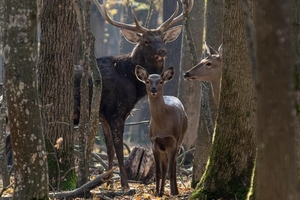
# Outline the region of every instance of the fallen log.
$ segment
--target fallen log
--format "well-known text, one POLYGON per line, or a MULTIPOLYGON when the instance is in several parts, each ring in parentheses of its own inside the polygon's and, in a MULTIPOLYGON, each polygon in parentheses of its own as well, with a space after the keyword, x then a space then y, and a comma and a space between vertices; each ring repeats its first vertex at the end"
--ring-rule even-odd
POLYGON ((114 168, 110 170, 100 175, 99 175, 94 179, 90 181, 78 188, 74 190, 70 191, 64 191, 56 193, 50 193, 49 195, 51 199, 58 199, 56 200, 63 199, 70 200, 76 198, 90 198, 92 195, 90 191, 95 188, 99 186, 104 183, 108 182, 110 179, 114 168))

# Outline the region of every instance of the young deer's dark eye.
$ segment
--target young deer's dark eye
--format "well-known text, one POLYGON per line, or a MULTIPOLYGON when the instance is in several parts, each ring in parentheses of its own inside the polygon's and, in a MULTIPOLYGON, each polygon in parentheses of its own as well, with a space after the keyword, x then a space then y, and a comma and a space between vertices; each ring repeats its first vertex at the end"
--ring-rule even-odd
POLYGON ((150 43, 151 42, 147 40, 143 41, 145 42, 145 45, 149 45, 150 43))
POLYGON ((160 83, 158 84, 163 84, 163 80, 162 80, 158 82, 160 83))
POLYGON ((151 82, 148 80, 146 80, 145 83, 148 84, 151 82))

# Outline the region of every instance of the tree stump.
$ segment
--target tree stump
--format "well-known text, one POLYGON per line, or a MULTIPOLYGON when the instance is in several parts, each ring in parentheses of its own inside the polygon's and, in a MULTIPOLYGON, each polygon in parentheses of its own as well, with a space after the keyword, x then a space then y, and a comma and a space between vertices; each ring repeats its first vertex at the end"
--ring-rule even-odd
POLYGON ((145 184, 149 183, 152 180, 154 180, 155 171, 154 164, 154 159, 152 151, 144 148, 142 147, 134 147, 132 151, 129 156, 125 162, 125 169, 127 173, 129 181, 130 180, 132 180, 139 181, 145 184))

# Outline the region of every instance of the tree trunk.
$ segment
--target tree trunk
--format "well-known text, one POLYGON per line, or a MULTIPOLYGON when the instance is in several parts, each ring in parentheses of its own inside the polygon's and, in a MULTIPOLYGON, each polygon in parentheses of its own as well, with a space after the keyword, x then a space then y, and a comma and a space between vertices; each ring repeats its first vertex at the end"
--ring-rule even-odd
POLYGON ((76 2, 76 8, 77 18, 79 22, 79 28, 82 40, 81 45, 83 50, 82 54, 83 60, 83 73, 80 88, 80 98, 81 98, 79 130, 79 142, 78 147, 79 145, 78 180, 78 185, 80 186, 84 184, 88 181, 89 173, 89 163, 91 158, 91 154, 93 150, 95 139, 97 133, 99 128, 99 110, 101 99, 101 88, 102 84, 99 69, 96 63, 94 47, 95 39, 91 31, 90 26, 90 0, 84 0, 76 2), (88 82, 88 77, 90 74, 93 80, 93 87, 89 87, 88 82), (88 90, 92 88, 93 92, 93 96, 90 98, 88 90))
POLYGON ((256 86, 257 96, 257 160, 256 164, 257 170, 256 200, 275 199, 299 199, 298 183, 296 169, 295 140, 296 136, 294 108, 294 100, 293 79, 292 70, 293 72, 294 51, 291 38, 292 32, 290 13, 292 13, 292 0, 282 0, 278 1, 264 0, 255 5, 255 20, 256 30, 255 28, 257 52, 256 51, 258 65, 256 86))
POLYGON ((247 49, 242 11, 239 2, 234 0, 225 1, 224 20, 223 39, 223 61, 222 86, 220 99, 219 112, 213 140, 212 148, 207 166, 204 174, 196 189, 190 199, 221 199, 225 200, 234 199, 245 199, 249 188, 252 171, 254 163, 255 151, 254 129, 255 105, 253 91, 253 83, 250 62, 247 49))
POLYGON ((37 2, 29 0, 20 1, 12 0, 10 1, 5 1, 5 30, 3 48, 4 53, 5 75, 5 80, 9 118, 11 129, 11 137, 14 154, 15 187, 13 197, 15 199, 49 199, 48 192, 48 180, 47 155, 45 151, 45 143, 44 136, 42 131, 40 111, 38 98, 36 76, 37 48, 37 2))
MULTIPOLYGON (((208 81, 203 88, 202 86, 201 95, 201 104, 197 139, 195 145, 195 150, 194 159, 193 166, 192 187, 195 188, 200 179, 204 173, 211 147, 213 130, 217 115, 218 110, 217 109, 218 105, 216 105, 212 95, 212 90, 211 85, 208 81)), ((205 21, 206 27, 206 33, 205 37, 206 39, 206 43, 216 49, 221 45, 222 41, 223 12, 224 6, 222 1, 207 1, 206 12, 206 17, 205 21)))
MULTIPOLYGON (((200 91, 199 82, 185 81, 182 75, 179 78, 179 88, 178 95, 182 102, 189 118, 188 123, 188 129, 185 137, 183 143, 185 150, 189 150, 193 147, 197 137, 198 122, 200 109, 200 91)), ((195 55, 192 55, 190 47, 188 44, 192 38, 187 38, 187 36, 182 37, 181 56, 180 70, 179 74, 182 74, 193 66, 198 63, 192 63, 197 61, 197 57, 202 54, 202 45, 204 18, 204 1, 202 0, 194 1, 194 5, 192 10, 189 15, 189 22, 192 35, 197 37, 193 38, 196 49, 195 55), (195 61, 192 62, 193 56, 195 61)), ((185 28, 183 33, 185 33, 185 28)))
POLYGON ((55 189, 60 190, 74 189, 76 186, 76 177, 74 165, 73 145, 74 141, 73 128, 73 114, 74 98, 73 100, 74 70, 73 62, 74 54, 75 20, 76 20, 72 0, 65 1, 53 0, 44 0, 41 12, 41 37, 39 67, 39 90, 41 101, 42 110, 43 128, 45 132, 46 142, 46 146, 48 154, 49 175, 50 183, 55 189))
MULTIPOLYGON (((6 102, 6 97, 4 89, 5 89, 3 83, 0 83, 0 90, 1 88, 0 94, 2 97, 0 104, 1 104, 0 109, 0 167, 2 178, 4 188, 10 184, 10 175, 9 175, 7 166, 8 164, 8 158, 6 148, 6 139, 7 135, 6 124, 6 109, 7 111, 6 102)), ((0 43, 1 49, 3 44, 4 18, 4 1, 1 1, 0 4, 0 43)), ((2 56, 1 54, 0 61, 0 82, 2 82, 2 72, 4 71, 2 68, 2 56)))
MULTIPOLYGON (((177 96, 178 92, 179 77, 182 76, 180 73, 176 73, 176 72, 180 72, 180 65, 177 63, 180 63, 181 48, 182 38, 182 34, 180 34, 176 40, 170 43, 166 43, 166 47, 168 54, 165 61, 165 66, 166 68, 172 65, 176 68, 175 69, 175 74, 172 80, 172 84, 166 84, 165 87, 164 92, 165 90, 165 95, 168 95, 177 96)), ((173 13, 176 7, 176 3, 174 3, 174 0, 164 0, 163 3, 163 21, 166 21, 173 13)), ((181 8, 178 13, 182 13, 182 9, 181 8)))
POLYGON ((293 23, 294 35, 293 40, 295 40, 295 45, 294 47, 296 52, 295 67, 295 79, 296 99, 297 116, 297 120, 296 145, 297 167, 298 171, 297 174, 300 175, 300 0, 293 0, 293 17, 294 15, 293 23))

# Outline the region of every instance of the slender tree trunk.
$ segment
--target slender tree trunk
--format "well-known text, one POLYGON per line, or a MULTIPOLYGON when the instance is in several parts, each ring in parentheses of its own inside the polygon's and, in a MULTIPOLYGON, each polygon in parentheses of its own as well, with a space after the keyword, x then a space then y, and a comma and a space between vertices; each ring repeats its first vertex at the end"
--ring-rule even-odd
POLYGON ((83 61, 84 75, 82 76, 80 92, 81 94, 80 120, 79 127, 79 170, 78 185, 80 186, 88 181, 89 173, 89 164, 94 145, 96 135, 98 131, 99 124, 99 110, 101 99, 101 75, 98 67, 96 63, 95 53, 94 48, 95 40, 90 28, 90 0, 83 0, 76 3, 76 10, 77 16, 79 23, 79 27, 82 38, 81 42, 83 51, 82 53, 83 61), (88 81, 88 75, 91 75, 93 80, 93 86, 89 88, 88 81), (91 97, 88 91, 93 89, 93 96, 91 97))
POLYGON ((65 1, 53 0, 44 0, 41 13, 41 40, 40 49, 39 72, 39 91, 41 100, 43 123, 43 127, 45 131, 46 141, 46 145, 48 153, 49 176, 52 187, 58 190, 74 189, 76 186, 76 177, 74 165, 73 145, 74 141, 73 128, 73 111, 74 101, 73 97, 74 69, 73 62, 75 41, 75 22, 76 18, 72 0, 65 1))
MULTIPOLYGON (((1 86, 1 90, 0 95, 2 95, 2 98, 0 112, 0 168, 4 187, 9 185, 10 183, 10 174, 9 176, 7 165, 8 165, 6 147, 6 139, 7 135, 6 124, 6 112, 7 108, 6 105, 6 101, 5 88, 3 83, 1 83, 0 88, 1 86)), ((0 47, 2 50, 3 41, 4 21, 4 1, 1 1, 0 4, 0 47)), ((0 78, 2 81, 2 72, 4 71, 2 67, 2 56, 1 54, 0 61, 0 78)))
POLYGON ((234 199, 245 199, 250 185, 251 176, 254 163, 255 151, 254 129, 255 125, 254 121, 255 113, 255 104, 253 92, 253 82, 249 57, 246 42, 242 9, 238 1, 234 0, 225 0, 224 20, 223 39, 223 60, 222 85, 218 117, 213 140, 212 148, 207 166, 204 174, 196 189, 190 199, 221 199, 225 200, 234 199))
MULTIPOLYGON (((204 1, 202 0, 194 1, 194 6, 187 19, 184 18, 184 27, 186 26, 187 20, 189 20, 190 31, 192 36, 196 36, 197 37, 191 38, 191 36, 187 35, 184 28, 184 34, 186 36, 182 37, 181 56, 181 61, 180 66, 181 70, 178 74, 182 74, 193 66, 197 64, 197 57, 202 54, 203 29, 204 21, 204 1), (191 39, 193 39, 195 50, 191 49, 191 39)), ((183 147, 187 150, 191 149, 194 145, 197 137, 198 122, 200 110, 200 91, 199 82, 185 81, 182 75, 179 78, 179 88, 178 95, 182 102, 186 110, 187 114, 189 118, 188 123, 188 130, 183 142, 183 147)), ((187 2, 186 0, 182 2, 187 2)))
MULTIPOLYGON (((212 142, 213 129, 216 119, 218 110, 212 95, 211 83, 207 82, 203 88, 202 86, 201 95, 201 103, 198 132, 198 135, 195 146, 195 152, 194 157, 193 168, 192 187, 195 188, 200 179, 204 173, 210 151, 211 146, 212 142)), ((206 39, 206 43, 216 49, 221 45, 222 41, 223 12, 224 6, 223 1, 219 0, 220 1, 207 1, 206 6, 205 22, 206 26, 206 33, 205 37, 206 39)))
POLYGON ((36 76, 37 48, 37 2, 29 0, 19 1, 12 0, 10 1, 5 1, 5 33, 3 46, 5 70, 5 80, 9 117, 11 128, 11 137, 14 156, 15 185, 13 199, 49 199, 48 192, 48 179, 47 156, 45 149, 45 143, 44 136, 42 131, 40 111, 38 98, 36 76))
POLYGON ((256 167, 257 167, 256 200, 275 199, 299 199, 298 183, 296 169, 295 140, 296 136, 294 108, 293 76, 292 76, 294 56, 294 50, 292 47, 292 29, 291 24, 292 0, 280 0, 275 2, 270 0, 256 2, 255 7, 255 20, 256 30, 255 28, 257 52, 256 51, 258 65, 256 86, 257 96, 257 135, 258 147, 256 167))
POLYGON ((294 32, 293 37, 294 35, 293 40, 295 40, 294 47, 296 52, 295 67, 295 79, 296 99, 297 118, 297 122, 296 145, 297 165, 298 172, 297 172, 299 177, 300 175, 300 0, 293 0, 293 28, 294 32))
MULTIPOLYGON (((170 43, 166 43, 166 47, 168 54, 165 63, 166 68, 172 65, 175 67, 175 72, 179 72, 180 70, 180 65, 177 63, 180 63, 181 48, 182 38, 182 34, 180 34, 176 40, 170 43)), ((165 90, 165 95, 170 95, 177 96, 178 92, 179 77, 182 76, 180 73, 175 73, 175 74, 172 80, 172 84, 166 84, 165 87, 164 92, 165 90)), ((163 3, 163 20, 166 21, 173 13, 176 7, 176 3, 174 3, 174 0, 164 0, 163 3)), ((178 13, 182 12, 180 9, 178 13)))

